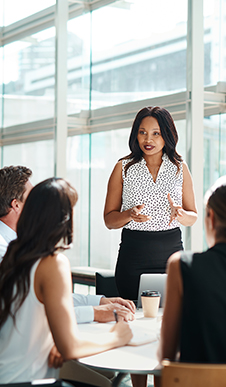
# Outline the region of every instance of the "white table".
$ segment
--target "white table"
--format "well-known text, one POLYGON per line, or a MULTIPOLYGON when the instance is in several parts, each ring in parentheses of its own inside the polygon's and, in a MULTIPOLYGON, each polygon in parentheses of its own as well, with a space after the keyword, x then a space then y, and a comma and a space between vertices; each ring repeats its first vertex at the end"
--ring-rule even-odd
MULTIPOLYGON (((140 374, 159 374, 157 357, 156 354, 159 342, 158 339, 148 344, 137 346, 126 346, 107 351, 99 354, 83 358, 78 361, 95 369, 119 372, 112 384, 113 386, 117 386, 125 375, 129 373, 140 374)), ((131 323, 131 327, 134 331, 136 336, 137 331, 145 332, 159 338, 162 310, 160 310, 158 318, 144 318, 143 315, 142 310, 136 311, 136 320, 131 323)), ((105 332, 110 329, 110 324, 105 324, 94 323, 90 324, 80 324, 79 329, 83 332, 89 332, 96 333, 105 332)))

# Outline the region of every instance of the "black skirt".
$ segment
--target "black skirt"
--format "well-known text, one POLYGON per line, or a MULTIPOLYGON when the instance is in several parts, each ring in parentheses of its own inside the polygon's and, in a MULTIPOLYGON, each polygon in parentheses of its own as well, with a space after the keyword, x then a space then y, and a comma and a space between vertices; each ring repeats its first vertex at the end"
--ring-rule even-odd
POLYGON ((144 273, 164 273, 166 269, 166 263, 171 254, 177 251, 183 250, 183 246, 181 238, 181 231, 179 227, 171 230, 161 231, 138 231, 123 228, 121 238, 115 274, 116 284, 121 297, 135 301, 137 301, 140 275, 144 273))

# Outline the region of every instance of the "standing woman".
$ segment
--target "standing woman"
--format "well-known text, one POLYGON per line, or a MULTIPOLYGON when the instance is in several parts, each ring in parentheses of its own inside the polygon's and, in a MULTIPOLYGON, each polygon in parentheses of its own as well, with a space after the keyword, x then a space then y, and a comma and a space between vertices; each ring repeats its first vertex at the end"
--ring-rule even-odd
POLYGON ((17 239, 11 242, 0 266, 0 383, 29 382, 35 379, 58 377, 58 371, 50 366, 59 367, 63 360, 75 359, 127 344, 132 335, 129 325, 122 321, 116 324, 111 332, 82 339, 77 327, 71 294, 72 290, 71 273, 69 261, 62 251, 68 248, 72 241, 72 211, 77 199, 77 194, 75 190, 69 183, 62 179, 52 178, 40 183, 32 189, 26 201, 17 225, 17 239))
POLYGON ((197 218, 197 212, 192 179, 187 165, 176 151, 176 145, 178 141, 178 135, 172 117, 166 109, 159 107, 145 107, 138 112, 133 123, 129 140, 130 154, 119 160, 110 176, 104 212, 105 225, 110 229, 123 228, 115 274, 116 282, 120 296, 137 301, 140 274, 145 273, 165 273, 167 259, 172 253, 183 249, 180 225, 192 226, 197 218))

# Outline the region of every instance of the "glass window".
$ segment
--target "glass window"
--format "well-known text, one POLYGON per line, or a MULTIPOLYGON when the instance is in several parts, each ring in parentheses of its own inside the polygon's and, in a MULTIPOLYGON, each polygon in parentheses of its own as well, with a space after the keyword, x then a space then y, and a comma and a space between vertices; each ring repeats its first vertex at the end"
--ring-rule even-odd
POLYGON ((71 266, 88 266, 89 260, 89 200, 90 196, 89 187, 90 172, 89 168, 90 152, 90 135, 82 135, 78 136, 68 137, 67 142, 67 178, 76 189, 78 193, 78 201, 74 210, 74 240, 72 249, 66 251, 66 255, 70 258, 71 266))
POLYGON ((18 165, 23 165, 31 169, 33 173, 31 180, 34 185, 41 181, 54 175, 54 157, 53 140, 49 140, 45 141, 42 141, 27 143, 13 145, 3 146, 3 166, 18 165))
POLYGON ((120 240, 121 230, 108 230, 104 223, 103 214, 108 181, 111 173, 115 165, 120 158, 129 154, 130 152, 128 144, 130 129, 123 129, 118 130, 91 134, 91 197, 90 220, 90 226, 91 230, 90 237, 90 265, 95 267, 110 268, 114 268, 117 256, 118 248, 120 240))
POLYGON ((220 120, 220 124, 219 129, 220 133, 219 134, 219 176, 221 176, 226 175, 226 114, 223 114, 219 116, 220 120))
POLYGON ((55 4, 57 2, 54 0, 41 0, 37 1, 27 0, 3 0, 4 6, 4 26, 7 26, 13 23, 33 14, 55 4))
POLYGON ((203 195, 209 187, 221 176, 226 174, 226 113, 225 114, 212 116, 205 118, 204 123, 204 190, 203 195))
POLYGON ((177 0, 173 2, 149 0, 129 0, 125 1, 118 1, 94 11, 92 15, 92 109, 148 98, 171 93, 186 88, 186 54, 187 14, 187 0, 177 0))
POLYGON ((178 143, 176 149, 178 153, 182 156, 183 160, 186 160, 186 121, 184 120, 179 120, 174 122, 178 133, 178 143))
POLYGON ((204 0, 204 24, 205 34, 204 38, 205 46, 205 55, 204 59, 205 63, 204 85, 210 85, 215 84, 219 81, 226 81, 226 31, 225 27, 226 23, 226 0, 204 0))
POLYGON ((54 116, 55 70, 55 28, 50 28, 19 41, 14 42, 5 46, 4 47, 3 79, 4 85, 4 100, 3 123, 4 127, 40 120, 54 116))
POLYGON ((0 1, 0 27, 4 26, 3 25, 4 13, 3 12, 4 6, 3 1, 0 1))
POLYGON ((90 13, 87 13, 69 21, 68 24, 68 104, 67 102, 68 110, 68 114, 78 113, 82 110, 88 110, 90 106, 90 13))
MULTIPOLYGON (((3 104, 3 98, 2 100, 3 92, 3 81, 2 77, 3 75, 1 70, 0 72, 0 129, 2 126, 2 122, 3 116, 2 112, 3 104)), ((3 67, 3 50, 1 46, 0 48, 0 69, 4 68, 3 67)))
MULTIPOLYGON (((204 169, 204 185, 203 183, 204 190, 203 195, 212 185, 220 176, 226 175, 226 113, 221 115, 217 115, 204 118, 204 163, 203 161, 204 169)), ((203 234, 204 248, 207 248, 207 245, 205 237, 204 228, 203 229, 203 234)))

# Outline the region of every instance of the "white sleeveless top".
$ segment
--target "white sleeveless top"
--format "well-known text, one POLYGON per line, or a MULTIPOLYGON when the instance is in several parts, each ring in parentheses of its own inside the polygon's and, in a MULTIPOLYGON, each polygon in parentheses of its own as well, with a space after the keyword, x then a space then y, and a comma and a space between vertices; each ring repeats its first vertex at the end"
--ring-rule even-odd
POLYGON ((179 173, 177 173, 177 166, 171 162, 166 154, 163 154, 162 159, 163 161, 160 167, 155 183, 143 157, 140 162, 139 162, 129 167, 125 176, 125 166, 132 160, 122 160, 122 175, 123 181, 122 204, 122 212, 138 205, 145 204, 145 206, 140 213, 151 216, 151 220, 140 223, 132 220, 123 227, 131 230, 154 231, 159 231, 173 229, 180 226, 180 224, 177 220, 173 220, 169 226, 171 210, 167 196, 168 192, 176 204, 182 206, 183 165, 180 163, 179 173))
POLYGON ((30 277, 30 289, 27 297, 16 315, 16 326, 14 326, 12 318, 10 316, 0 330, 0 383, 27 382, 35 379, 50 378, 58 378, 59 371, 53 368, 48 368, 48 355, 54 343, 48 324, 45 312, 44 305, 40 303, 35 294, 34 287, 34 275, 40 260, 39 260, 32 266, 30 277))

